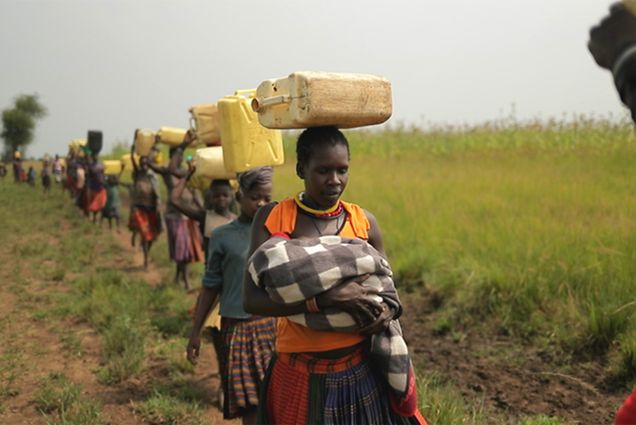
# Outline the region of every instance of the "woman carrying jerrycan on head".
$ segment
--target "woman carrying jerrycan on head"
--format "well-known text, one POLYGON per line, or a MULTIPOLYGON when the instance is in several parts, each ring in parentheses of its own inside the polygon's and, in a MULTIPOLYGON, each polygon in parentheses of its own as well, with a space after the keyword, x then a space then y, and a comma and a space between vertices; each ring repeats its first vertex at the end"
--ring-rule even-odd
POLYGON ((133 171, 132 175, 133 181, 131 193, 133 195, 130 224, 133 231, 140 234, 141 238, 141 244, 144 256, 144 268, 147 269, 148 265, 148 257, 149 251, 153 243, 161 232, 161 219, 159 210, 160 204, 160 198, 156 178, 148 166, 150 159, 146 156, 140 156, 138 165, 135 159, 134 150, 134 144, 131 148, 131 159, 133 167, 133 171))
MULTIPOLYGON (((164 216, 167 230, 170 259, 174 261, 176 266, 174 283, 178 285, 182 281, 186 290, 191 290, 187 270, 187 264, 194 262, 204 262, 204 257, 201 242, 202 237, 198 228, 194 222, 182 213, 171 201, 173 191, 180 178, 186 177, 188 171, 182 167, 184 150, 190 142, 190 134, 187 132, 181 145, 171 147, 169 151, 169 164, 165 167, 149 161, 148 166, 162 177, 168 193, 168 200, 165 207, 164 216)), ((188 195, 188 199, 184 200, 182 195, 182 202, 194 203, 196 198, 193 192, 186 190, 183 195, 188 195)))
POLYGON ((277 317, 276 354, 269 367, 259 406, 258 423, 280 424, 331 423, 356 424, 426 424, 418 410, 414 375, 397 322, 401 309, 385 257, 381 232, 374 216, 357 205, 340 200, 349 178, 349 146, 345 137, 336 127, 316 127, 305 130, 298 139, 296 173, 304 182, 304 192, 276 204, 272 203, 260 209, 254 220, 243 298, 245 310, 252 314, 277 317), (351 322, 346 331, 336 330, 336 323, 344 321, 344 311, 351 322), (369 264, 359 276, 357 265, 369 264), (389 370, 396 372, 397 380, 390 379, 389 370), (384 276, 374 274, 376 269, 383 270, 384 276), (365 279, 374 284, 365 287, 365 279))

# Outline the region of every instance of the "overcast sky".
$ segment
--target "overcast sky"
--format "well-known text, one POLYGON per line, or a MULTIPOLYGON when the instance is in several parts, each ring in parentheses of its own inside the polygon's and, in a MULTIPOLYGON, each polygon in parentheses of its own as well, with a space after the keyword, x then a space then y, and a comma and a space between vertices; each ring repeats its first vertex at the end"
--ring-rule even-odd
POLYGON ((623 112, 608 73, 597 68, 586 48, 589 28, 605 15, 612 0, 385 0, 279 0, 174 0, 2 0, 0 16, 0 109, 10 106, 14 97, 22 93, 38 93, 50 114, 38 124, 36 137, 27 154, 64 153, 69 140, 85 136, 87 128, 103 130, 107 152, 117 140, 130 140, 135 128, 188 127, 190 105, 213 102, 235 90, 255 87, 264 79, 285 76, 294 71, 311 70, 381 74, 392 82, 394 111, 390 122, 424 126, 434 123, 474 123, 505 117, 514 103, 518 119, 545 118, 576 113, 622 116, 623 112))

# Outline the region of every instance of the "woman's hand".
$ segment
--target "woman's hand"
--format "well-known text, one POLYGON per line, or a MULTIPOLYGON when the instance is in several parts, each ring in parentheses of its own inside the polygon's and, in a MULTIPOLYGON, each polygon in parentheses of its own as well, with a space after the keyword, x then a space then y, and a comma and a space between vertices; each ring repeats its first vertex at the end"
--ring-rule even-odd
POLYGON ((371 335, 383 332, 385 330, 388 328, 396 313, 384 303, 382 303, 382 310, 379 316, 371 323, 359 330, 359 333, 363 335, 371 335))
POLYGON ((366 288, 361 285, 370 275, 365 275, 342 283, 323 293, 316 297, 319 308, 335 308, 349 313, 361 328, 365 328, 371 323, 375 323, 382 313, 382 304, 375 299, 378 292, 371 288, 366 288))
POLYGON ((196 334, 197 333, 192 333, 189 340, 186 350, 186 355, 189 362, 196 365, 199 355, 201 342, 200 341, 200 335, 196 334))
POLYGON ((196 170, 196 166, 194 162, 195 161, 187 161, 186 163, 188 168, 188 172, 187 177, 189 180, 195 172, 196 170))

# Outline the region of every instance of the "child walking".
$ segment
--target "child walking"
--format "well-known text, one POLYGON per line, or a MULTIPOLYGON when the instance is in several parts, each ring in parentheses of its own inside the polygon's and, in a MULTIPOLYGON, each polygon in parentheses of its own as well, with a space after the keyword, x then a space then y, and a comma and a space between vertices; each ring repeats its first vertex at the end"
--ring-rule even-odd
POLYGON ((188 359, 194 363, 199 356, 200 344, 200 334, 204 321, 216 299, 220 296, 222 354, 220 367, 224 398, 223 412, 226 419, 241 417, 244 424, 255 423, 259 390, 274 349, 276 320, 274 318, 251 315, 243 310, 242 283, 250 237, 251 223, 258 209, 270 201, 272 188, 272 167, 264 167, 243 173, 239 178, 239 191, 237 196, 241 209, 240 217, 230 223, 216 228, 211 234, 208 261, 203 281, 203 287, 195 315, 195 322, 186 351, 188 359))

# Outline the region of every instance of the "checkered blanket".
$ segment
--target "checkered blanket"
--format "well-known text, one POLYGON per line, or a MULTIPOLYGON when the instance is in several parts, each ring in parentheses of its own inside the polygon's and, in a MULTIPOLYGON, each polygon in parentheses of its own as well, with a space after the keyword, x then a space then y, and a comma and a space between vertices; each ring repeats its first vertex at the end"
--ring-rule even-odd
MULTIPOLYGON (((305 301, 347 280, 364 275, 371 275, 361 284, 377 292, 376 298, 378 302, 385 302, 395 313, 395 317, 385 331, 371 336, 370 349, 372 359, 392 389, 400 396, 405 395, 409 385, 411 362, 397 317, 401 316, 402 308, 392 278, 392 272, 388 263, 373 247, 364 240, 347 238, 336 236, 325 236, 315 239, 297 239, 289 240, 275 235, 258 248, 248 260, 248 271, 256 284, 266 290, 272 300, 285 305, 294 305, 305 301)), ((361 328, 349 313, 333 309, 326 309, 318 313, 308 313, 289 316, 290 320, 316 330, 346 332, 355 332, 361 328)))

